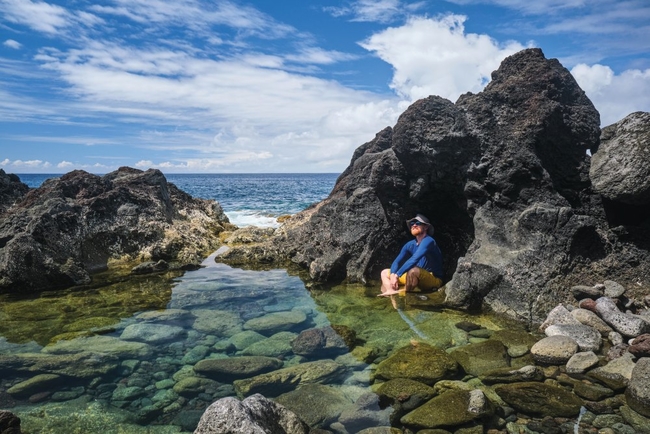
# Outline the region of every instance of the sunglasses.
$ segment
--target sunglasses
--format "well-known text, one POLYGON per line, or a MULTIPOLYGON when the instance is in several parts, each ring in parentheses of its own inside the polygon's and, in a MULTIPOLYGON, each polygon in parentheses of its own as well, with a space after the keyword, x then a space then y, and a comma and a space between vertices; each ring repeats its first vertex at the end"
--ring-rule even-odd
POLYGON ((411 227, 416 226, 421 226, 426 224, 416 220, 414 221, 409 222, 409 226, 411 227))

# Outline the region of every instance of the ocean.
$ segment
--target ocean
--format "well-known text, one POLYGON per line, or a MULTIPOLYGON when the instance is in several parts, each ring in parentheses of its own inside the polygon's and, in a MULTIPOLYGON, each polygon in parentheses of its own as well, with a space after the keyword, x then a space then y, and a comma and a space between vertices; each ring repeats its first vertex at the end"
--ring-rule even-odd
MULTIPOLYGON (((194 197, 219 201, 231 223, 241 227, 253 225, 263 227, 278 227, 277 217, 289 214, 294 214, 327 197, 333 188, 338 175, 333 173, 315 174, 297 173, 293 174, 165 174, 167 180, 194 197)), ((58 174, 19 174, 20 179, 31 188, 38 188, 46 179, 62 176, 58 174)))

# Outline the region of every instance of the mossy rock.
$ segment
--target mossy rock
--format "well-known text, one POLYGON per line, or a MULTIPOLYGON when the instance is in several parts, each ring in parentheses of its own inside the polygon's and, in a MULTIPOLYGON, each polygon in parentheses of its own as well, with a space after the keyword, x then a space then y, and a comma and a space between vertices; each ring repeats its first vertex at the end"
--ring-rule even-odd
POLYGON ((536 382, 525 382, 523 383, 518 383, 496 386, 495 391, 504 401, 517 410, 530 415, 558 417, 573 417, 578 415, 584 403, 582 399, 573 393, 563 388, 536 382))
POLYGON ((63 327, 64 332, 96 331, 100 331, 107 332, 114 331, 114 326, 119 323, 119 319, 104 317, 91 317, 76 321, 63 327))
POLYGON ((479 376, 487 372, 501 368, 508 367, 508 360, 506 348, 500 341, 491 339, 483 342, 471 344, 456 348, 450 352, 450 356, 461 365, 466 373, 475 376, 479 376))
POLYGON ((494 413, 494 407, 488 400, 486 406, 478 411, 470 410, 472 406, 471 401, 472 391, 460 390, 452 390, 435 397, 426 403, 401 418, 400 422, 406 426, 423 429, 439 428, 444 427, 454 427, 467 424, 477 419, 484 418, 494 413))
POLYGON ((343 410, 353 404, 341 391, 339 388, 317 384, 306 384, 295 390, 281 395, 273 400, 293 412, 312 427, 318 427, 327 426, 334 421, 336 421, 343 410))
POLYGON ((503 330, 497 330, 493 332, 490 338, 491 339, 499 341, 508 348, 525 345, 530 350, 535 343, 545 336, 535 336, 523 330, 501 329, 503 330))
POLYGON ((257 356, 244 356, 219 359, 208 359, 202 360, 194 365, 194 371, 198 373, 220 381, 229 382, 235 379, 246 378, 279 369, 283 366, 283 362, 276 358, 257 356))
POLYGON ((355 331, 349 327, 344 325, 334 325, 330 325, 334 331, 342 338, 348 348, 351 350, 356 346, 356 339, 357 339, 355 331))
POLYGON ((436 395, 435 391, 432 387, 420 382, 404 378, 397 378, 381 384, 376 391, 382 401, 385 401, 391 404, 397 401, 404 401, 410 399, 411 396, 415 396, 422 401, 427 401, 436 395))
POLYGON ((442 379, 454 376, 458 370, 458 363, 444 351, 426 344, 419 343, 417 344, 404 347, 398 350, 388 358, 379 364, 375 373, 376 377, 388 380, 399 378, 405 378, 420 382, 428 385, 432 385, 436 382, 442 379))

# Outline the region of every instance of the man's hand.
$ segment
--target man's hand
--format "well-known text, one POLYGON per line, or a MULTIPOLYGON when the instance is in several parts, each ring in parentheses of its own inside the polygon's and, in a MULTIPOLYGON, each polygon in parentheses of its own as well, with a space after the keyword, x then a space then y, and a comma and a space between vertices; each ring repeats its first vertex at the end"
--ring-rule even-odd
POLYGON ((394 273, 390 275, 390 283, 393 290, 397 291, 399 286, 399 283, 397 274, 394 273))

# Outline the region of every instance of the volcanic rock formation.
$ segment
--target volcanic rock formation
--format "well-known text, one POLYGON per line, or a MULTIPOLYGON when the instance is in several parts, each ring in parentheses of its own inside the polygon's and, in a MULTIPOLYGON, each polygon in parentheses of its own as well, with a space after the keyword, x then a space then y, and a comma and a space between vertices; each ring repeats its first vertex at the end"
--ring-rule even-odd
MULTIPOLYGON (((377 278, 409 237, 404 222, 418 211, 426 215, 435 225, 435 237, 445 256, 446 304, 469 309, 485 306, 528 322, 541 322, 550 308, 571 297, 570 287, 579 282, 598 282, 609 278, 634 287, 638 294, 648 294, 650 265, 647 209, 631 218, 615 213, 617 196, 605 207, 601 195, 593 190, 589 175, 591 154, 599 155, 600 115, 569 72, 555 59, 546 59, 540 49, 527 49, 505 59, 482 93, 462 95, 455 104, 436 95, 414 102, 400 117, 395 127, 382 130, 374 139, 358 148, 327 199, 289 219, 267 243, 230 249, 220 260, 231 263, 292 261, 308 269, 312 278, 318 281, 364 281, 377 278)), ((616 133, 605 129, 611 142, 616 133)))
POLYGON ((16 203, 0 215, 0 292, 32 292, 89 283, 91 273, 106 269, 110 263, 149 261, 175 261, 181 266, 196 266, 220 244, 218 235, 230 223, 217 202, 193 198, 165 180, 164 174, 157 170, 144 171, 128 168, 121 168, 102 177, 82 171, 73 171, 57 179, 47 180, 40 188, 28 191, 25 185, 12 178, 14 196, 5 194, 2 189, 7 177, 4 172, 0 173, 0 197, 5 204, 8 198, 16 203))

